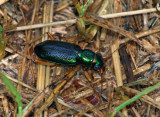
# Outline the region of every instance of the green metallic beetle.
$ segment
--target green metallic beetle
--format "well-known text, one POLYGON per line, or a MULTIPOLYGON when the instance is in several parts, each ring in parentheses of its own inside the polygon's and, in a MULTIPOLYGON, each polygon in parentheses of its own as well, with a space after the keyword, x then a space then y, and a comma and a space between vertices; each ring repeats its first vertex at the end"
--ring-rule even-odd
POLYGON ((47 62, 55 63, 63 65, 68 65, 72 66, 80 64, 86 67, 88 67, 94 70, 98 70, 102 68, 103 66, 103 59, 101 54, 99 53, 95 53, 90 50, 86 49, 82 50, 80 47, 80 46, 73 44, 65 42, 58 41, 52 40, 48 40, 43 42, 35 46, 34 51, 37 56, 41 59, 47 62))

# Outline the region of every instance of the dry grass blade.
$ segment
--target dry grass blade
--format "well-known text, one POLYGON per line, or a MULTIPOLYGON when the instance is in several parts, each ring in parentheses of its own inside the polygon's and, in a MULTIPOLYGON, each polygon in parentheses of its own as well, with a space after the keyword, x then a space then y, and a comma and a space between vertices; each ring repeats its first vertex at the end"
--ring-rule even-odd
POLYGON ((86 13, 83 17, 84 20, 92 23, 107 29, 111 30, 120 34, 130 39, 131 39, 136 42, 140 45, 142 46, 143 44, 143 42, 142 42, 136 38, 134 34, 133 33, 122 29, 118 27, 113 25, 108 21, 107 21, 104 19, 100 17, 87 14, 86 13))
MULTIPOLYGON (((153 34, 160 32, 160 27, 158 26, 152 29, 141 32, 137 34, 135 34, 136 38, 139 38, 147 36, 153 34)), ((124 38, 126 39, 121 40, 120 44, 126 43, 126 42, 130 40, 128 38, 124 38)))
POLYGON ((123 86, 123 81, 122 74, 121 70, 122 72, 120 65, 120 57, 118 51, 119 46, 118 39, 114 41, 111 46, 111 50, 113 54, 112 55, 115 72, 115 74, 117 81, 117 85, 119 86, 123 86))
MULTIPOLYGON (((63 21, 54 22, 43 24, 38 24, 23 26, 18 27, 15 29, 7 29, 6 32, 18 31, 32 29, 45 27, 50 26, 55 26, 65 24, 72 24, 76 23, 76 20, 78 19, 73 19, 69 20, 63 21)), ((134 15, 148 13, 152 12, 156 12, 157 10, 156 8, 152 8, 154 9, 147 9, 141 10, 137 10, 137 12, 135 11, 128 12, 116 13, 99 16, 106 19, 120 17, 134 15)), ((2 15, 4 14, 0 11, 0 12, 2 15)), ((159 11, 160 8, 158 8, 159 11)))
MULTIPOLYGON (((50 74, 49 76, 50 72, 50 66, 47 66, 40 64, 38 66, 38 70, 37 85, 37 89, 42 90, 49 85, 50 81, 49 83, 50 79, 50 74)), ((51 2, 46 2, 44 5, 43 19, 43 23, 48 23, 52 21, 53 11, 53 1, 49 1, 51 2)), ((44 27, 42 32, 44 33, 47 32, 51 32, 51 27, 44 27)), ((49 38, 49 36, 48 38, 46 34, 42 39, 42 41, 48 40, 49 38)), ((44 115, 41 113, 40 113, 39 112, 40 116, 44 115)), ((44 114, 45 115, 48 113, 45 111, 44 114)))

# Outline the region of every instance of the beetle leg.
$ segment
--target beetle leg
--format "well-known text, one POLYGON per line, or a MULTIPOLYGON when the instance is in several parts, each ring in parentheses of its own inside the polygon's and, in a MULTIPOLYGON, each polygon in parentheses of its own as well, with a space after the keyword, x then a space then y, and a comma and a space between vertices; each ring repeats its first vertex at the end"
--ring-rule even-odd
POLYGON ((83 68, 84 75, 85 75, 89 82, 90 81, 93 79, 91 77, 86 70, 86 68, 83 68))
POLYGON ((48 36, 51 40, 55 40, 53 36, 48 32, 47 31, 48 36))
POLYGON ((38 59, 33 60, 37 63, 39 63, 45 65, 50 65, 51 66, 56 65, 56 63, 52 63, 44 61, 39 59, 38 59))

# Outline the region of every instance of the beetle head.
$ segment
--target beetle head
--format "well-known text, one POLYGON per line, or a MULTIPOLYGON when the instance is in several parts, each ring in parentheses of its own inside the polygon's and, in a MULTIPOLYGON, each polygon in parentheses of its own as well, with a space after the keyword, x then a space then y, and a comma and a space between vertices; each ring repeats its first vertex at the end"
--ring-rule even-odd
POLYGON ((95 57, 93 61, 93 66, 91 67, 95 70, 98 70, 102 68, 103 66, 103 59, 101 54, 99 53, 98 52, 95 56, 95 57))

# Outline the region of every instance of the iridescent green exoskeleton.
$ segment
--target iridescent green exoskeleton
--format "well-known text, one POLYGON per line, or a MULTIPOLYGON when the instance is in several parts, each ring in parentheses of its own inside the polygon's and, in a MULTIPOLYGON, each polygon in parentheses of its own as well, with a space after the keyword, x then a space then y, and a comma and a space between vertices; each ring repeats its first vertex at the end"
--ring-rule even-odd
POLYGON ((90 50, 86 49, 82 50, 80 47, 80 46, 73 44, 65 42, 58 41, 52 40, 48 40, 43 42, 35 46, 34 51, 37 56, 41 59, 47 62, 55 63, 63 65, 70 65, 72 66, 80 64, 86 67, 88 67, 92 69, 97 70, 101 69, 103 65, 103 59, 101 54, 99 53, 97 54, 90 50))

